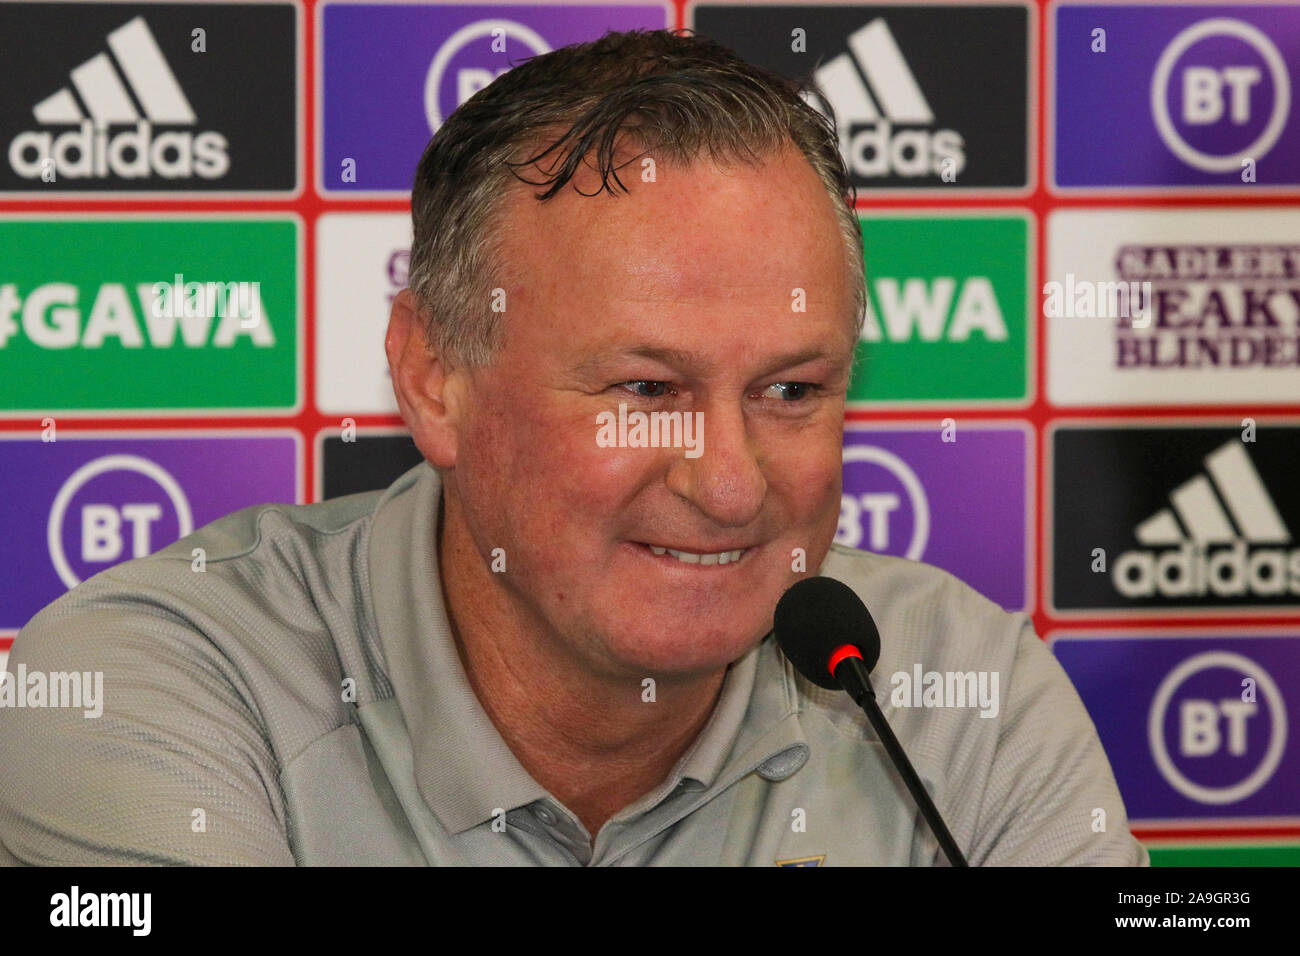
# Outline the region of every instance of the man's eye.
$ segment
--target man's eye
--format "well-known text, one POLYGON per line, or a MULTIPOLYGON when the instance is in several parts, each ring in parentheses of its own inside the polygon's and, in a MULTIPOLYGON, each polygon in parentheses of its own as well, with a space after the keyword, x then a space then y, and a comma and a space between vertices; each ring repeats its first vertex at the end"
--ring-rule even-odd
POLYGON ((616 387, 629 388, 640 396, 654 398, 667 396, 676 393, 667 382, 652 380, 631 380, 620 384, 616 387))
POLYGON ((764 391, 776 390, 782 401, 793 402, 805 398, 817 388, 814 384, 805 382, 781 382, 768 386, 764 391))

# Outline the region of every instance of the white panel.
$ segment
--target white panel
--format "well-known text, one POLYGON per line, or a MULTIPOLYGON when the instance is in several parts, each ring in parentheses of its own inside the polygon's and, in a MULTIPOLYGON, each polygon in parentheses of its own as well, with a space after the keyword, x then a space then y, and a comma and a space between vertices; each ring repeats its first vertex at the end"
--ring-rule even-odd
POLYGON ((321 411, 328 413, 393 413, 397 411, 383 345, 390 309, 389 294, 402 287, 389 279, 389 265, 394 253, 409 250, 411 222, 408 213, 374 214, 329 213, 320 217, 317 224, 316 401, 321 411))

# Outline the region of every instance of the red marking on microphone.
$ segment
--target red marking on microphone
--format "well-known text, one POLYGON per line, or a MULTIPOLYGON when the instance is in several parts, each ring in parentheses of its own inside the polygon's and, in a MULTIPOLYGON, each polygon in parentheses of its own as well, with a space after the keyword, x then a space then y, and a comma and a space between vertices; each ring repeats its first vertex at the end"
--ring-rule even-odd
POLYGON ((862 655, 860 651, 855 645, 845 643, 838 648, 831 654, 828 664, 829 671, 833 675, 838 665, 845 659, 851 657, 862 659, 862 655))

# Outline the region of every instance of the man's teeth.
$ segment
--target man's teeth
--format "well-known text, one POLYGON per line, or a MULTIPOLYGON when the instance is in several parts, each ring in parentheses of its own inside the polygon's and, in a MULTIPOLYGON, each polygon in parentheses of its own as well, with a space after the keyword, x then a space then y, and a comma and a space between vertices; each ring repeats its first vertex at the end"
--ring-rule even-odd
POLYGON ((657 546, 649 546, 655 555, 671 554, 680 561, 690 564, 713 565, 723 565, 739 560, 745 549, 741 549, 711 554, 701 554, 688 552, 657 546))

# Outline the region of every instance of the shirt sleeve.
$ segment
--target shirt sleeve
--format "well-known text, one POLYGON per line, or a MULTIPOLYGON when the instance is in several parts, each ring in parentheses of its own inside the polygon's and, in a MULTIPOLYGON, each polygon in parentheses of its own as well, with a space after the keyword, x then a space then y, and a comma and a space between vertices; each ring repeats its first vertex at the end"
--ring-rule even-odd
MULTIPOLYGON (((77 706, 5 706, 0 714, 0 863, 38 865, 293 865, 277 762, 238 672, 194 623, 167 609, 137 600, 114 600, 111 592, 88 582, 90 597, 72 592, 36 616, 16 638, 7 663, 13 684, 24 675, 29 686, 56 674, 80 673, 83 693, 77 706), (99 682, 98 704, 85 694, 99 682)), ((30 704, 37 698, 15 686, 30 704)))
POLYGON ((1092 720, 1062 667, 1026 621, 1020 632, 1012 673, 1004 695, 1003 719, 968 862, 973 865, 1012 866, 1086 865, 1149 866, 1149 853, 1129 832, 1126 812, 1109 763, 1092 720))

